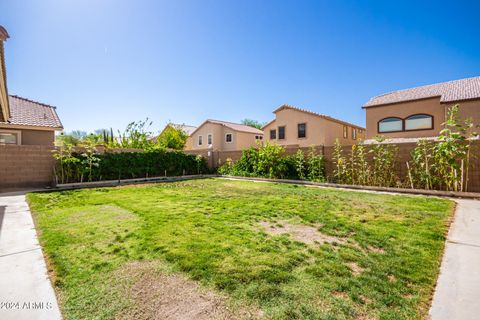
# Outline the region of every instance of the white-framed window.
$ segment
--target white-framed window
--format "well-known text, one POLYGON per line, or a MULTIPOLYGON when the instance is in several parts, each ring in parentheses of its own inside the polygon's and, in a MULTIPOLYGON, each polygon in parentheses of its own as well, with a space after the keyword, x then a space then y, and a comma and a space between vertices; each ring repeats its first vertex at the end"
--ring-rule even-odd
POLYGON ((352 128, 352 139, 356 140, 357 138, 357 130, 356 128, 352 128))
POLYGON ((201 136, 198 136, 198 144, 200 147, 203 143, 203 136, 199 135, 201 136))
POLYGON ((231 143, 233 140, 233 134, 231 133, 227 133, 225 136, 225 142, 227 143, 231 143))
POLYGON ((212 134, 208 134, 207 137, 207 144, 210 145, 213 143, 213 138, 212 134))
POLYGON ((348 137, 348 126, 343 126, 343 138, 347 139, 348 137))
POLYGON ((21 131, 13 130, 8 130, 0 129, 0 144, 19 145, 21 145, 21 131))

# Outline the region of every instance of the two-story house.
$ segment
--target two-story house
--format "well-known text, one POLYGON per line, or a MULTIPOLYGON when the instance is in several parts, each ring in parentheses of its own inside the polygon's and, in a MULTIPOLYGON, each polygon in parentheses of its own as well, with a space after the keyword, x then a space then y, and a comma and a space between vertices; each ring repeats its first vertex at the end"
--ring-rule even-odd
POLYGON ((476 125, 480 124, 480 77, 475 77, 418 87, 404 90, 394 91, 371 98, 363 107, 366 112, 366 118, 367 140, 379 135, 389 138, 403 139, 435 137, 439 135, 445 121, 448 108, 454 105, 459 104, 458 117, 462 119, 471 118, 476 125))
POLYGON ((263 132, 260 130, 246 125, 223 121, 208 119, 192 132, 189 138, 191 141, 187 145, 189 149, 187 150, 201 150, 203 149, 215 151, 226 151, 243 150, 255 145, 263 140, 263 132))
POLYGON ((320 145, 329 146, 334 145, 337 138, 342 145, 353 144, 365 139, 365 128, 357 125, 353 124, 314 112, 298 108, 288 105, 282 105, 274 111, 275 119, 266 124, 263 128, 265 140, 274 143, 284 146, 301 147, 308 147, 314 145, 320 145))

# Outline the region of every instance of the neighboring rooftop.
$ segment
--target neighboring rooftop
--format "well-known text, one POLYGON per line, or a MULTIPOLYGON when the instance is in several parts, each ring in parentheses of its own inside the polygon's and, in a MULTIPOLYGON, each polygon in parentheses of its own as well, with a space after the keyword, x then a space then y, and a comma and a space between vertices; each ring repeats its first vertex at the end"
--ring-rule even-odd
POLYGON ((464 79, 451 81, 408 89, 395 91, 377 96, 372 98, 363 106, 364 108, 389 104, 423 99, 436 97, 440 97, 440 102, 446 103, 451 102, 475 99, 480 99, 480 77, 473 77, 464 79))
POLYGON ((191 125, 179 124, 171 124, 174 125, 176 127, 180 128, 182 130, 190 136, 197 128, 197 127, 191 125))
POLYGON ((56 112, 55 107, 27 99, 18 96, 10 95, 9 97, 10 113, 10 117, 7 122, 0 122, 0 124, 5 123, 13 125, 20 125, 40 127, 47 127, 57 129, 62 129, 63 127, 61 122, 56 112))
MULTIPOLYGON (((275 110, 274 109, 273 114, 285 109, 290 109, 302 112, 316 116, 332 121, 346 125, 360 129, 365 130, 365 128, 345 121, 341 120, 325 115, 315 112, 307 110, 293 106, 287 104, 283 104, 275 110)), ((264 125, 263 128, 264 128, 276 120, 277 119, 273 119, 273 120, 264 125)))
POLYGON ((219 124, 229 128, 235 131, 244 132, 248 133, 261 134, 263 135, 263 131, 256 128, 241 124, 224 121, 209 119, 208 119, 202 123, 198 128, 194 130, 194 132, 204 124, 206 123, 210 123, 219 124))

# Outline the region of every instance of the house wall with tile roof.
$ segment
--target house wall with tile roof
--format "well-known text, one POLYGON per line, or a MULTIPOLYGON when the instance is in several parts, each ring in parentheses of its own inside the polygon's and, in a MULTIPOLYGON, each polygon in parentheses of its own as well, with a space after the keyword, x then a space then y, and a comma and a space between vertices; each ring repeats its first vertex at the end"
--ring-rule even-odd
POLYGON ((331 120, 327 117, 315 114, 311 112, 307 112, 294 108, 280 108, 275 112, 276 118, 263 128, 265 141, 278 144, 284 146, 291 146, 308 147, 312 145, 324 145, 329 146, 334 145, 336 138, 342 144, 351 144, 357 141, 365 138, 365 131, 363 128, 349 124, 344 122, 331 120), (298 124, 306 123, 306 138, 298 138, 298 124), (285 139, 279 139, 278 127, 285 126, 285 139), (276 139, 270 139, 270 130, 276 130, 276 139), (347 131, 347 137, 344 139, 344 127, 347 131), (356 139, 353 138, 353 130, 356 129, 356 139))
POLYGON ((384 136, 388 138, 412 138, 433 137, 438 136, 443 128, 442 123, 445 123, 445 116, 449 107, 459 104, 459 118, 464 119, 471 118, 475 124, 480 124, 480 99, 477 100, 441 103, 439 96, 431 98, 385 105, 373 106, 366 108, 366 117, 367 139, 371 139, 378 135, 384 136), (427 114, 433 116, 433 128, 425 130, 418 130, 381 133, 377 130, 379 121, 388 117, 397 117, 403 119, 416 114, 427 114))

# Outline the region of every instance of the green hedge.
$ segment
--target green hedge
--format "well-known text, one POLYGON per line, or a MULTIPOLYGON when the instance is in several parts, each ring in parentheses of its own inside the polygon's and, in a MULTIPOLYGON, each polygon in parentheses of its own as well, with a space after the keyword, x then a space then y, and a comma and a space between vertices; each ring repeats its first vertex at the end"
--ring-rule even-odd
POLYGON ((74 153, 66 159, 59 159, 56 171, 57 179, 58 183, 64 183, 108 180, 138 178, 161 176, 175 176, 208 173, 209 171, 207 164, 204 158, 186 154, 180 151, 172 151, 154 150, 156 151, 138 152, 112 153, 95 154, 90 156, 86 153, 74 153))

